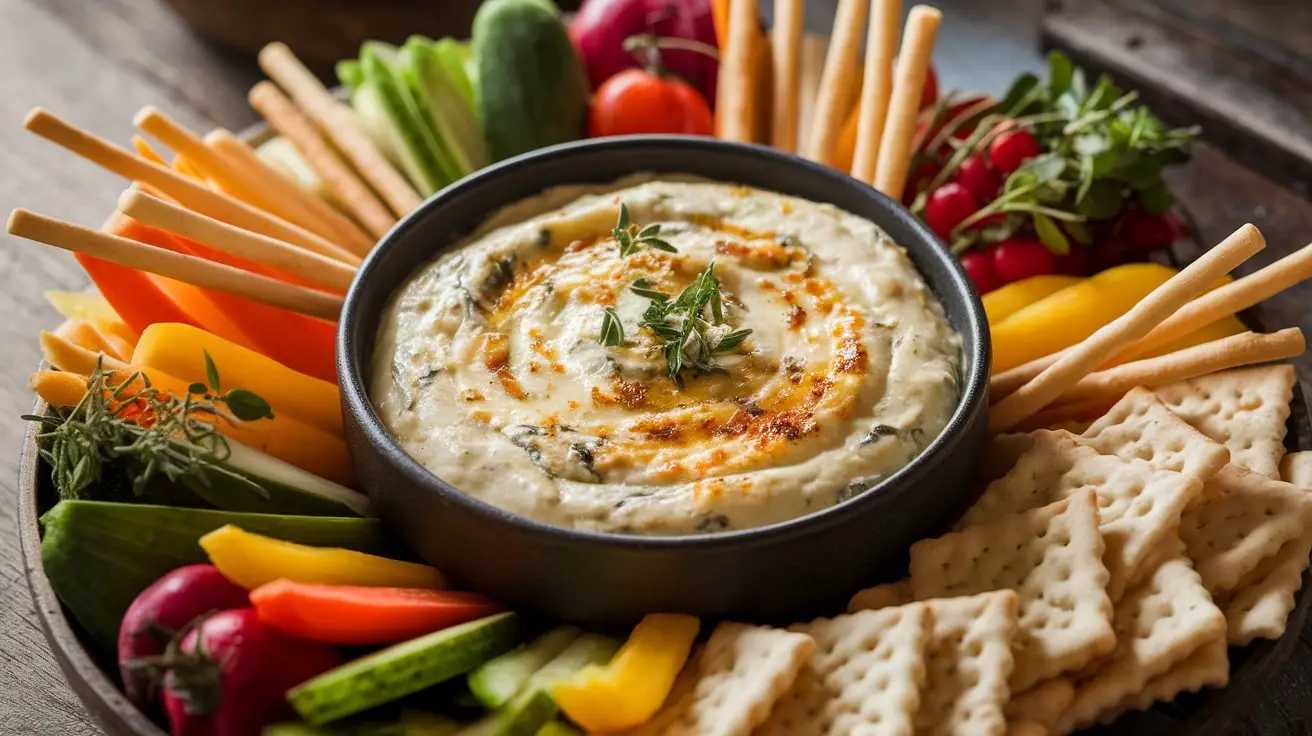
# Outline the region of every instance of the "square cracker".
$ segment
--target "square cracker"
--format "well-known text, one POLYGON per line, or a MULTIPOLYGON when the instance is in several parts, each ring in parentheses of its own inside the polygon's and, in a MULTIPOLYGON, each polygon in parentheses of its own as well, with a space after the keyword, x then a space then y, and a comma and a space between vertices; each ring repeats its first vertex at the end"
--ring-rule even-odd
POLYGON ((1009 698, 1008 680, 1014 663, 1011 646, 1018 624, 1019 600, 1014 591, 1004 590, 973 596, 931 600, 923 603, 931 609, 933 626, 926 648, 926 681, 914 722, 915 733, 919 736, 1004 736, 1007 724, 1003 709, 1009 698))
POLYGON ((662 736, 747 736, 768 717, 772 706, 791 686, 814 650, 816 644, 808 635, 784 630, 736 623, 720 623, 713 632, 701 653, 695 684, 673 707, 679 711, 677 716, 663 720, 662 736))
POLYGON ((903 605, 914 601, 909 579, 903 579, 895 582, 883 584, 864 589, 855 594, 850 601, 848 607, 848 612, 853 613, 863 610, 872 610, 903 605))
POLYGON ((1101 528, 1107 549, 1104 559, 1110 577, 1107 591, 1113 600, 1118 599, 1125 589, 1144 573, 1145 565, 1156 546, 1173 534, 1184 508, 1200 493, 1203 484, 1199 479, 1163 469, 1157 469, 1140 460, 1128 461, 1100 453, 1066 432, 1040 430, 1033 433, 1033 445, 1006 476, 990 484, 978 501, 967 510, 958 526, 972 526, 1006 514, 1024 512, 1090 489, 1096 491, 1101 528))
POLYGON ((1205 687, 1223 687, 1228 684, 1229 676, 1228 650, 1224 638, 1217 638, 1203 645, 1184 660, 1171 667, 1166 673, 1153 678, 1141 689, 1098 717, 1098 723, 1109 724, 1125 713, 1132 710, 1145 710, 1160 702, 1170 702, 1183 692, 1195 692, 1205 687))
POLYGON ((1080 436, 1083 440, 1103 454, 1116 456, 1126 460, 1141 459, 1156 467, 1179 472, 1206 480, 1219 471, 1229 460, 1229 452, 1226 447, 1210 439, 1174 414, 1150 391, 1141 387, 1129 392, 1080 436))
POLYGON ((1282 459, 1280 467, 1280 475, 1283 480, 1305 490, 1312 490, 1312 451, 1304 451, 1288 454, 1282 459))
POLYGON ((998 589, 1016 590, 1020 601, 1020 627, 1013 642, 1015 668, 1010 679, 1011 688, 1020 693, 1039 682, 1084 665, 1115 647, 1115 637, 1111 623, 1112 606, 1105 590, 1109 575, 1103 564, 1104 542, 1098 528, 1098 512, 1094 492, 1086 490, 1045 507, 913 544, 910 550, 911 587, 917 599, 971 595, 998 589))
POLYGON ((1154 392, 1174 413, 1215 441, 1225 444, 1229 450, 1231 462, 1272 478, 1278 478, 1279 464, 1286 451, 1283 443, 1295 379, 1294 369, 1288 365, 1271 365, 1231 370, 1210 374, 1156 388, 1154 392))
POLYGON ((1074 698, 1074 685, 1067 677, 1059 677, 1042 682, 1024 693, 1012 697, 1004 710, 1009 722, 1029 722, 1036 723, 1047 729, 1055 725, 1062 713, 1074 698))
POLYGON ((1230 645, 1244 646, 1259 638, 1277 639, 1284 634, 1288 617, 1296 603, 1295 596, 1303 584, 1303 574, 1309 564, 1309 556, 1312 552, 1312 519, 1306 519, 1304 531, 1298 538, 1287 541, 1276 554, 1260 562, 1258 566, 1241 579, 1235 590, 1218 595, 1215 599, 1227 618, 1227 640, 1230 645))
POLYGON ((1116 646, 1111 656, 1088 678, 1077 684, 1075 698, 1060 718, 1054 732, 1062 734, 1097 723, 1100 716, 1142 690, 1154 678, 1165 673, 1206 644, 1224 637, 1226 622, 1222 612, 1213 602, 1181 549, 1177 555, 1163 563, 1149 577, 1129 591, 1117 606, 1115 616, 1116 646))
POLYGON ((1184 512, 1179 533, 1206 589, 1214 595, 1235 589, 1243 576, 1257 567, 1261 561, 1275 554, 1286 542, 1297 539, 1303 534, 1312 504, 1312 495, 1294 486, 1230 464, 1208 482, 1206 490, 1198 502, 1184 512))
POLYGON ((903 606, 849 614, 790 627, 794 631, 807 634, 815 640, 816 650, 787 693, 779 699, 766 722, 755 732, 757 736, 825 736, 829 734, 877 733, 892 736, 909 736, 914 732, 913 719, 921 703, 921 690, 926 678, 925 651, 933 623, 929 606, 915 603, 903 606))

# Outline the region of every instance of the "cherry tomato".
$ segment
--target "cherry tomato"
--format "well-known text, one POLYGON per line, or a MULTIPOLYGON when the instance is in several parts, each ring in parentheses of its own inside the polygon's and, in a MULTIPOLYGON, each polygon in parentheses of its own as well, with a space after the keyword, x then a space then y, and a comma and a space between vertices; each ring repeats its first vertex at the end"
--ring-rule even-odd
POLYGON ((933 107, 936 103, 938 99, 938 79, 934 68, 931 63, 927 69, 927 74, 923 88, 920 109, 923 110, 933 107))
POLYGON ((934 161, 926 159, 917 164, 908 177, 907 183, 903 195, 903 204, 909 206, 913 203, 916 197, 920 192, 925 190, 941 170, 941 166, 934 161))
POLYGON ((1027 160, 1041 153, 1041 147, 1032 134, 1023 130, 1013 130, 1001 134, 994 138, 989 147, 988 155, 994 169, 1002 175, 1008 175, 1017 169, 1027 160))
POLYGON ((714 122, 710 107, 700 93, 690 85, 674 77, 661 76, 636 68, 623 71, 611 77, 598 88, 591 104, 589 119, 589 136, 594 137, 633 134, 671 134, 714 135, 714 122))
POLYGON ((1055 256, 1056 272, 1061 275, 1080 276, 1089 276, 1092 259, 1089 252, 1090 248, 1072 243, 1068 254, 1055 256))
POLYGON ((992 254, 984 251, 972 250, 961 255, 960 260, 962 265, 979 293, 983 295, 1000 287, 1002 283, 994 269, 992 254))
POLYGON ((1176 227, 1166 214, 1154 215, 1137 208, 1127 210, 1122 217, 1118 232, 1122 235, 1129 246, 1141 251, 1149 252, 1168 247, 1176 238, 1176 227))
POLYGON ((1056 260, 1051 252, 1039 241, 1020 238, 1013 238, 998 244, 992 251, 994 269, 1002 283, 1010 283, 1034 276, 1052 274, 1057 270, 1056 260))
POLYGON ((932 230, 942 238, 947 239, 956 226, 979 209, 980 205, 973 195, 964 187, 954 182, 949 182, 934 190, 929 196, 925 209, 925 220, 932 230))
POLYGON ((1001 185, 1000 179, 991 169, 984 157, 980 155, 974 155, 964 159, 955 173, 952 180, 965 188, 981 203, 989 202, 996 196, 1001 185))

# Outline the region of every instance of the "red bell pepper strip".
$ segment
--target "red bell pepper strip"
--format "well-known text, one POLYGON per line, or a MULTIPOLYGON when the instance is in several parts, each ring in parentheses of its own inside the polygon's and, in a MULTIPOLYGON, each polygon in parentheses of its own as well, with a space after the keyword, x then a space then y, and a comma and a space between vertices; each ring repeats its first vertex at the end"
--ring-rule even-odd
POLYGON ((502 611, 503 606, 475 593, 428 589, 349 586, 299 583, 287 580, 278 580, 258 587, 249 595, 261 621, 289 635, 308 640, 341 645, 374 645, 396 643, 502 611))

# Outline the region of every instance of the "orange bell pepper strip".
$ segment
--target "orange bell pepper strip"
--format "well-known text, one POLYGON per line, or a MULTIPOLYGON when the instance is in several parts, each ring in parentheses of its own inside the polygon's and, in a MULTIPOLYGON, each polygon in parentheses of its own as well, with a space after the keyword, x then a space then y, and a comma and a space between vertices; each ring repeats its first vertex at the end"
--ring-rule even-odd
POLYGON ((396 643, 503 611, 503 606, 476 593, 413 588, 348 586, 303 583, 281 579, 255 588, 250 594, 250 599, 261 621, 287 634, 298 638, 338 645, 378 645, 396 643))
POLYGON ((552 695, 564 713, 572 720, 589 731, 611 732, 634 728, 650 720, 668 696, 678 674, 688 659, 699 628, 698 619, 683 614, 650 614, 642 619, 613 659, 603 667, 593 665, 585 668, 568 680, 552 687, 552 695))
MULTIPOLYGON (((81 254, 75 254, 76 259, 101 294, 132 332, 138 334, 147 326, 157 321, 174 321, 197 325, 193 317, 146 273, 81 254)), ((118 227, 129 218, 119 216, 111 219, 104 229, 114 234, 120 234, 118 227)))
POLYGON ((277 580, 283 580, 320 585, 335 585, 439 589, 445 586, 445 580, 435 568, 419 563, 396 560, 352 550, 304 545, 251 533, 232 525, 226 525, 201 537, 199 543, 215 566, 228 578, 241 587, 255 589, 277 580))

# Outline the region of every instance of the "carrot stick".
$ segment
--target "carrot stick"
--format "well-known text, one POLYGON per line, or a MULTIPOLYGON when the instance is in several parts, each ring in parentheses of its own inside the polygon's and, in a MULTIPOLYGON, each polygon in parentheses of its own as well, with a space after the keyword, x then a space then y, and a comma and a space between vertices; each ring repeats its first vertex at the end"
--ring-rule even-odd
POLYGON ((885 128, 893 85, 893 66, 898 37, 898 26, 901 10, 901 0, 874 0, 873 10, 870 17, 864 75, 859 107, 856 142, 850 171, 852 176, 870 185, 874 184, 882 136, 885 128))
POLYGON ((899 200, 904 189, 913 152, 912 147, 922 94, 933 48, 942 17, 938 10, 927 6, 919 5, 912 8, 908 16, 898 59, 887 118, 880 142, 874 181, 874 187, 895 200, 899 200))
POLYGON ((335 98, 309 70, 300 62, 285 44, 277 42, 268 45, 259 53, 258 62, 265 73, 283 88, 302 110, 348 159, 397 216, 403 216, 418 207, 423 200, 399 172, 368 139, 353 111, 335 98))
POLYGON ((775 0, 774 11, 774 25, 772 33, 773 87, 771 127, 771 146, 789 152, 796 151, 798 137, 799 67, 805 0, 775 0))
POLYGON ((299 583, 284 579, 262 585, 251 592, 250 599, 261 621, 289 635, 304 639, 339 645, 376 645, 406 641, 428 633, 504 611, 502 606, 489 599, 474 593, 416 588, 390 588, 299 583))
POLYGON ((757 11, 757 0, 730 0, 727 39, 721 55, 717 88, 716 123, 719 137, 728 141, 752 143, 755 135, 755 110, 756 44, 759 34, 757 11))
POLYGON ((862 29, 866 24, 869 0, 839 0, 837 10, 810 131, 810 137, 803 150, 807 158, 825 165, 831 161, 833 145, 836 141, 856 93, 854 89, 862 29))
POLYGON ((722 50, 727 47, 731 0, 711 0, 711 6, 713 25, 715 30, 717 46, 722 50))

